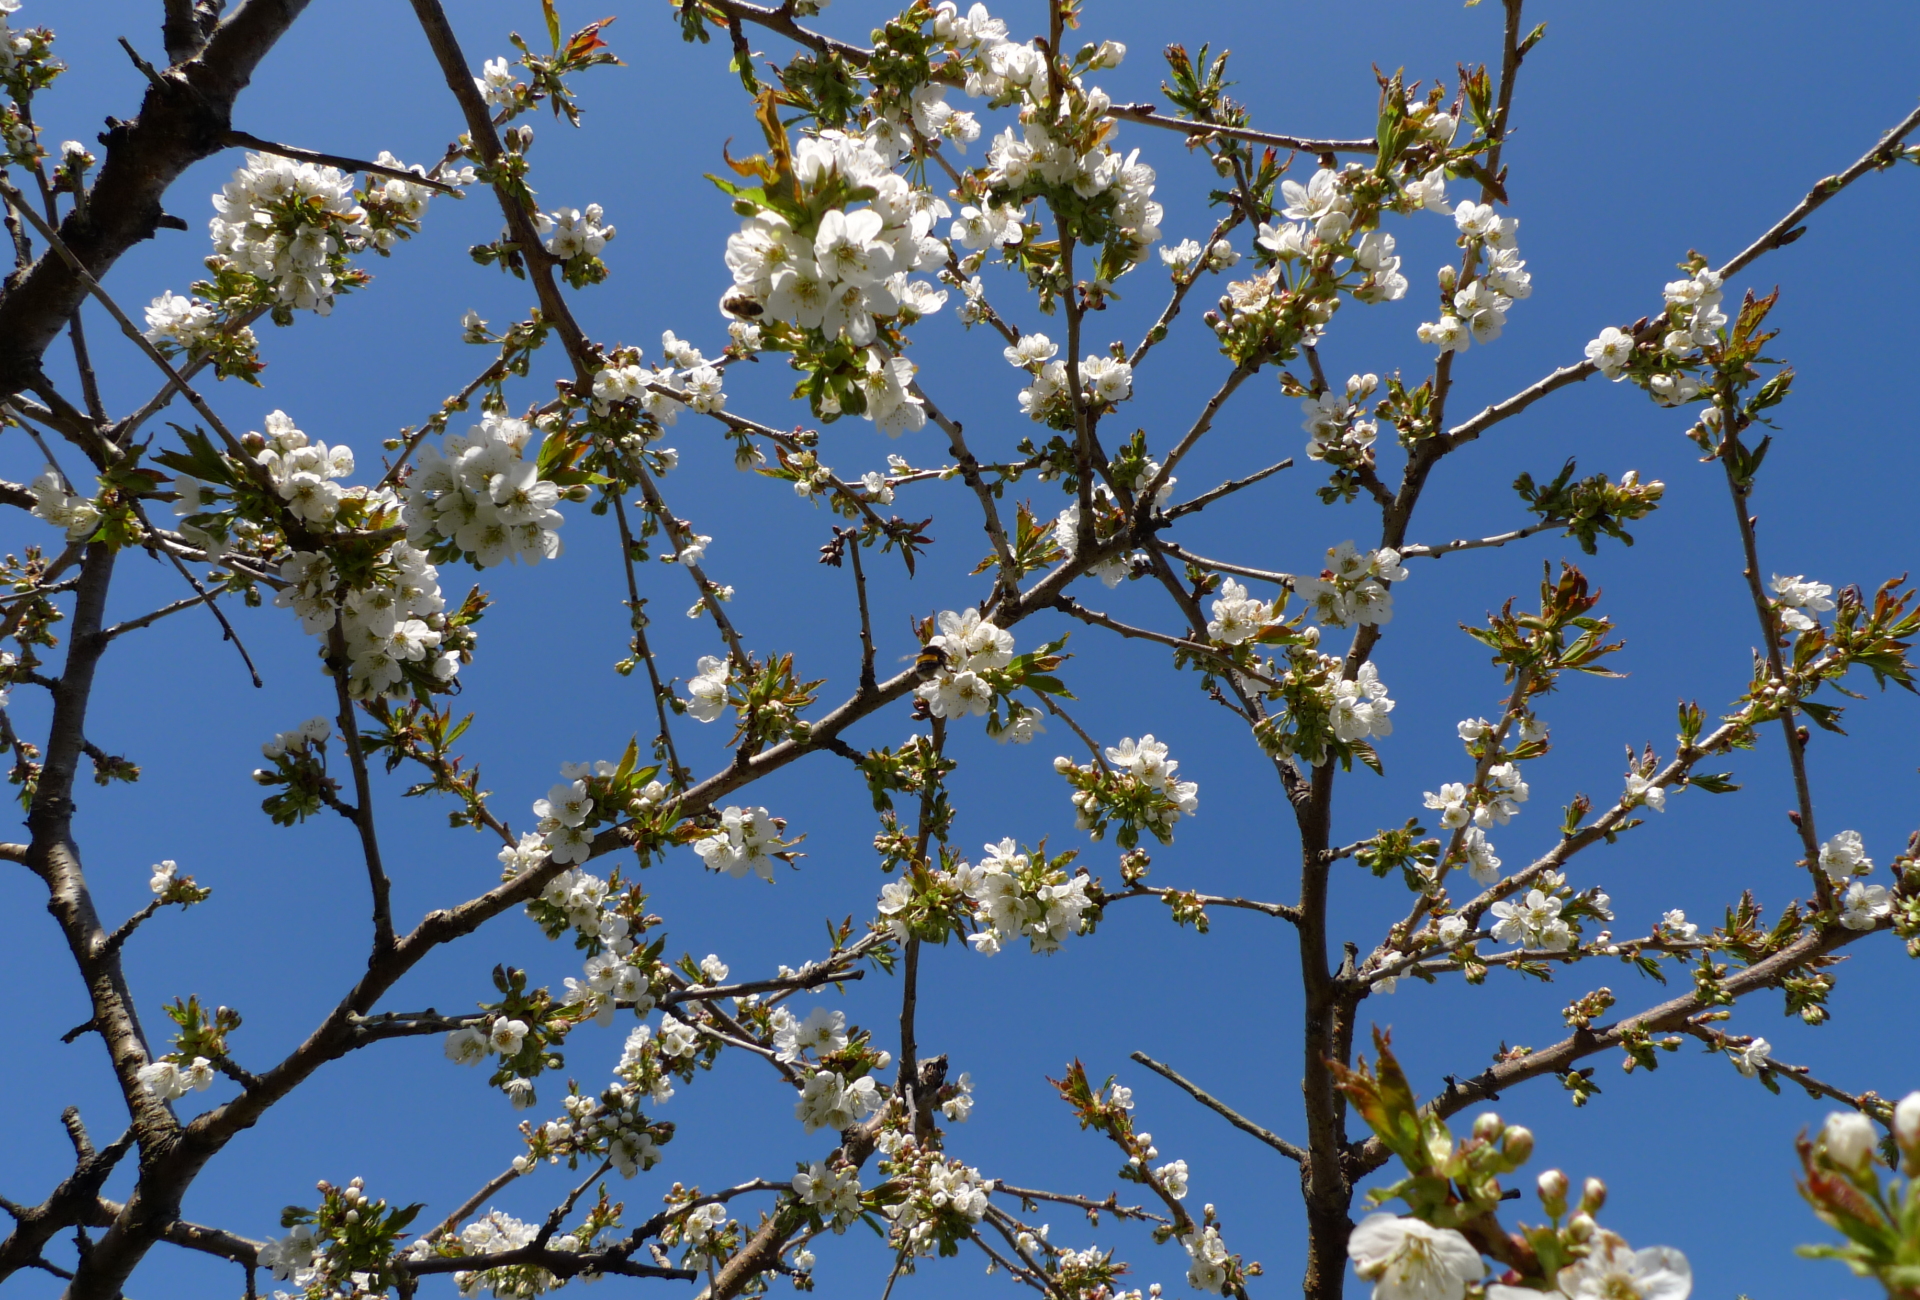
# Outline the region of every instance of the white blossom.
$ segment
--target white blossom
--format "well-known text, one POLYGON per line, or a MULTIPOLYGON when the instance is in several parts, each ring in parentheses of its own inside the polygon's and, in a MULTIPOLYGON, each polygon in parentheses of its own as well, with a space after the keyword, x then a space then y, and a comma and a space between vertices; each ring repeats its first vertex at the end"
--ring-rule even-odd
POLYGON ((1377 1212, 1366 1217, 1352 1230, 1347 1247, 1359 1277, 1374 1282, 1373 1300, 1462 1300, 1468 1285, 1479 1280, 1486 1270, 1479 1253, 1463 1235, 1451 1229, 1433 1227, 1418 1219, 1377 1212))

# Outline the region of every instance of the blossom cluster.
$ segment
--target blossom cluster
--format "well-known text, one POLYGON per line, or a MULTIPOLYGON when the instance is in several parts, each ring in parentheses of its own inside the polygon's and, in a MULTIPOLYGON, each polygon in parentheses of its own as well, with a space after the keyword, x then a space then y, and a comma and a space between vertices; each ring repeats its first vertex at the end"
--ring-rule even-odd
MULTIPOLYGON (((1105 482, 1093 484, 1090 494, 1094 507, 1094 534, 1096 541, 1105 542, 1115 529, 1124 527, 1126 517, 1112 488, 1105 482)), ((1060 560, 1071 562, 1078 554, 1082 518, 1080 504, 1076 501, 1059 512, 1050 531, 1050 539, 1060 560)), ((1134 572, 1136 560, 1145 556, 1141 551, 1121 551, 1096 561, 1086 570, 1110 589, 1134 572)), ((1161 474, 1162 465, 1149 457, 1143 457, 1129 480, 1123 467, 1116 467, 1115 479, 1138 498, 1161 474)), ((1157 511, 1164 507, 1178 481, 1177 476, 1167 476, 1156 490, 1150 508, 1157 511)))
POLYGON ((1335 627, 1386 625, 1393 617, 1392 595, 1382 583, 1402 581, 1408 576, 1398 551, 1388 547, 1360 553, 1350 539, 1326 551, 1327 567, 1317 576, 1300 576, 1293 579, 1293 589, 1320 621, 1335 627))
POLYGON ((939 630, 927 643, 941 655, 940 667, 933 676, 916 688, 916 694, 926 702, 929 712, 937 719, 984 715, 993 703, 995 691, 985 674, 1008 666, 1014 659, 1014 636, 982 616, 976 608, 959 611, 942 611, 935 622, 939 630))
POLYGON ((1784 576, 1776 574, 1772 578, 1770 585, 1774 593, 1774 602, 1782 625, 1795 632, 1809 631, 1818 625, 1817 615, 1835 609, 1832 585, 1806 579, 1801 575, 1784 576))
POLYGON ((1238 645, 1252 638, 1278 617, 1277 602, 1264 602, 1249 596, 1247 587, 1229 577, 1224 581, 1211 605, 1212 618, 1207 625, 1208 634, 1215 642, 1225 645, 1238 645))
POLYGON ((1358 464, 1377 438, 1377 423, 1365 418, 1367 401, 1380 385, 1378 375, 1369 373, 1350 376, 1343 388, 1310 395, 1302 400, 1303 428, 1309 435, 1306 453, 1310 459, 1342 466, 1358 464))
POLYGON ((1610 326, 1586 345, 1585 356, 1604 376, 1616 381, 1629 378, 1642 385, 1660 406, 1675 407, 1697 399, 1704 389, 1695 372, 1700 364, 1699 350, 1714 347, 1729 319, 1721 306, 1724 293, 1722 276, 1700 265, 1688 277, 1667 283, 1663 292, 1666 305, 1663 332, 1656 328, 1643 338, 1610 326))
POLYGON ((842 1232, 860 1216, 862 1190, 857 1169, 843 1164, 832 1165, 815 1160, 795 1175, 791 1185, 798 1202, 810 1213, 825 1221, 836 1232, 842 1232))
POLYGON ((527 1126, 531 1156, 575 1162, 581 1157, 605 1157, 623 1177, 630 1178, 651 1167, 662 1157, 661 1144, 671 1138, 672 1126, 650 1122, 640 1108, 641 1089, 616 1081, 596 1097, 571 1091, 563 1103, 566 1115, 534 1128, 527 1126))
POLYGON ((695 841, 693 847, 708 870, 725 873, 737 879, 752 871, 771 884, 774 879, 772 865, 789 842, 779 838, 786 825, 785 820, 772 817, 764 807, 743 808, 728 805, 721 813, 718 827, 713 833, 695 841))
POLYGON ((444 558, 462 557, 482 569, 516 559, 532 564, 560 555, 563 546, 556 530, 565 522, 557 506, 563 489, 543 474, 538 460, 525 457, 533 431, 527 422, 490 410, 464 435, 447 434, 440 447, 424 442, 416 452, 417 464, 404 489, 409 540, 417 546, 444 558))
POLYGON ((876 1111, 886 1102, 885 1093, 870 1075, 849 1079, 833 1069, 818 1069, 807 1075, 795 1105, 795 1115, 809 1134, 824 1128, 839 1132, 851 1127, 876 1111))
POLYGON ((330 311, 336 290, 356 283, 346 264, 346 253, 364 248, 371 235, 365 209, 355 199, 350 176, 330 166, 251 152, 212 202, 216 213, 210 223, 215 258, 260 283, 271 301, 285 308, 312 310, 325 316, 330 311))
POLYGON ((64 530, 69 541, 83 542, 91 538, 100 526, 103 515, 95 499, 80 496, 68 491, 59 472, 51 465, 29 487, 36 500, 31 513, 54 527, 64 530))
POLYGON ((1461 285, 1451 267, 1442 269, 1441 280, 1442 293, 1451 297, 1438 322, 1424 323, 1418 329, 1419 340, 1436 346, 1441 354, 1466 348, 1470 341, 1485 344, 1497 339, 1504 330, 1506 314, 1514 301, 1530 296, 1532 283, 1515 241, 1519 219, 1500 216, 1491 205, 1463 199, 1452 213, 1462 246, 1469 250, 1467 266, 1479 268, 1461 285))
POLYGON ((1845 830, 1828 839, 1820 848, 1817 860, 1839 893, 1839 921, 1846 928, 1859 931, 1875 929, 1893 910, 1893 893, 1886 886, 1867 883, 1861 878, 1872 873, 1875 864, 1866 854, 1862 838, 1857 831, 1845 830))
POLYGON ((994 955, 1015 938, 1027 937, 1032 953, 1052 953, 1068 935, 1088 932, 1099 914, 1094 899, 1087 893, 1089 880, 1084 871, 1068 874, 1060 857, 1050 862, 1044 852, 1020 853, 1011 837, 985 846, 985 855, 976 865, 961 864, 954 874, 957 887, 975 904, 983 926, 967 940, 981 954, 994 955))
POLYGON ((881 1166, 893 1181, 896 1200, 884 1207, 891 1223, 891 1242, 898 1250, 921 1255, 968 1236, 986 1213, 995 1180, 981 1176, 980 1171, 936 1150, 923 1149, 906 1138, 881 1166))
POLYGON ((1392 733, 1391 715, 1396 705, 1373 660, 1360 665, 1351 678, 1346 676, 1343 658, 1317 652, 1318 628, 1308 627, 1288 656, 1286 668, 1269 693, 1282 707, 1255 728, 1256 739, 1271 753, 1299 764, 1319 767, 1338 757, 1345 763, 1356 757, 1373 762, 1370 739, 1392 733))
MULTIPOLYGON (((595 373, 593 384, 594 410, 603 416, 617 409, 648 417, 651 434, 675 423, 681 410, 690 409, 703 415, 723 411, 726 400, 722 370, 696 348, 667 329, 662 338, 663 363, 650 369, 640 365, 642 351, 635 346, 618 350, 604 367, 595 373)), ((677 455, 667 450, 655 454, 668 469, 677 463, 677 455)))
MULTIPOLYGON (((1061 429, 1072 427, 1074 404, 1067 360, 1057 358, 1058 347, 1045 334, 1027 334, 1003 350, 1010 364, 1031 374, 1031 383, 1018 396, 1021 409, 1029 418, 1061 429)), ((1089 354, 1077 365, 1081 410, 1091 413, 1109 409, 1132 396, 1132 366, 1121 358, 1089 354)))
POLYGON ((1076 809, 1076 829, 1089 831, 1096 840, 1102 838, 1110 822, 1118 825, 1117 843, 1129 849, 1137 843, 1140 830, 1150 831, 1161 843, 1171 842, 1173 826, 1182 815, 1193 815, 1198 809, 1198 783, 1175 779, 1179 763, 1168 758, 1168 746, 1146 733, 1137 742, 1130 737, 1104 751, 1106 762, 1077 765, 1064 755, 1055 759, 1054 767, 1075 789, 1071 799, 1076 809))

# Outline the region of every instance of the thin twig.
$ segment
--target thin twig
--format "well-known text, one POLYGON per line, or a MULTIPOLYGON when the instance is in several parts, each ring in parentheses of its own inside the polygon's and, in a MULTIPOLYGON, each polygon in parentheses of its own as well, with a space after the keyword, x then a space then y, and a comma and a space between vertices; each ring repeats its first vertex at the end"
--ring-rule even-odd
POLYGON ((1236 1127, 1256 1138, 1296 1162, 1304 1162, 1308 1155, 1302 1148, 1280 1137, 1241 1115, 1181 1075, 1171 1067, 1155 1060, 1142 1052, 1130 1052, 1131 1058, 1175 1084, 1205 1106, 1219 1114, 1236 1127))
POLYGON ((331 166, 350 172, 359 172, 387 177, 430 188, 461 200, 466 196, 460 188, 404 169, 345 156, 309 150, 268 141, 242 131, 228 130, 220 137, 223 146, 253 149, 295 160, 331 166))
POLYGON ((1171 521, 1202 510, 1216 501, 1293 466, 1294 460, 1290 457, 1242 478, 1229 481, 1205 493, 1167 509, 1164 514, 1171 521))
POLYGON ((1379 149, 1375 139, 1325 139, 1292 136, 1239 127, 1195 121, 1161 114, 1150 104, 1114 104, 1107 109, 1108 113, 1123 120, 1180 132, 1192 137, 1219 136, 1316 155, 1340 153, 1373 154, 1379 149))

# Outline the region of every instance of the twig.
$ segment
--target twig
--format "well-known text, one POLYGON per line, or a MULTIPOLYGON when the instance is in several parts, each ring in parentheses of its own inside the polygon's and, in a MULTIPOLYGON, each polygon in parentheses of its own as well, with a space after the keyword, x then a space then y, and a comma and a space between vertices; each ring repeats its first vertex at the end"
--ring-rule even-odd
POLYGON ((329 637, 329 664, 334 680, 338 709, 337 722, 354 777, 357 805, 350 816, 360 837, 372 897, 373 953, 375 960, 394 949, 396 941, 391 912, 391 883, 384 869, 374 821, 370 776, 360 739, 348 680, 349 666, 341 615, 337 613, 329 637))
POLYGON ((1205 493, 1170 508, 1164 512, 1168 520, 1175 520, 1191 513, 1196 513, 1216 501, 1293 466, 1294 460, 1290 457, 1242 478, 1229 481, 1205 493))
POLYGON ((115 625, 100 633, 102 640, 111 640, 126 633, 149 626, 174 613, 205 603, 202 596, 194 596, 176 601, 142 616, 115 625))
POLYGON ((1173 557, 1201 568, 1274 583, 1290 590, 1297 575, 1259 569, 1204 557, 1177 544, 1156 536, 1152 541, 1153 548, 1173 557))
POLYGON ((1117 1193, 1111 1193, 1105 1200, 1097 1201, 1081 1196, 1020 1187, 997 1181, 994 1187, 995 1192, 1012 1196, 1024 1201, 1060 1203, 1089 1211, 1110 1213, 1120 1219, 1135 1219, 1160 1223, 1170 1222, 1166 1218, 1137 1206, 1121 1206, 1117 1200, 1117 1193))
POLYGON ((1306 1151, 1249 1120, 1185 1078, 1169 1066, 1154 1060, 1142 1052, 1130 1052, 1131 1058, 1178 1086, 1202 1104, 1228 1120, 1233 1126, 1251 1135, 1294 1161, 1304 1163, 1307 1157, 1306 1151))
POLYGON ((1189 899, 1203 907, 1215 906, 1250 911, 1296 923, 1301 919, 1300 909, 1292 905, 1234 897, 1214 896, 1166 887, 1134 885, 1121 892, 1104 894, 1103 904, 1139 897, 1165 898, 1172 896, 1189 899))
POLYGON ((1550 517, 1537 523, 1497 535, 1475 539, 1460 539, 1436 545, 1413 544, 1400 548, 1401 558, 1439 558, 1447 554, 1464 550, 1503 546, 1555 527, 1564 527, 1568 521, 1557 517, 1550 517))
POLYGON ((350 172, 359 172, 387 177, 430 188, 458 199, 466 197, 460 188, 407 170, 345 156, 326 153, 271 142, 241 131, 228 130, 220 137, 223 146, 253 149, 295 160, 331 166, 350 172))
POLYGON ((1379 147, 1374 139, 1324 139, 1291 136, 1232 126, 1201 122, 1160 114, 1152 104, 1114 104, 1107 109, 1108 113, 1124 120, 1181 132, 1191 137, 1217 136, 1317 155, 1339 153, 1374 154, 1379 147))

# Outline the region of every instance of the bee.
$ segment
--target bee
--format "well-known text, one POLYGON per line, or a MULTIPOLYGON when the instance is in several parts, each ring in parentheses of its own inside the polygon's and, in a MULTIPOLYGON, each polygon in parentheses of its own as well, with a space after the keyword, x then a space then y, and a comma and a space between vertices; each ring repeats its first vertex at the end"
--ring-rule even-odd
POLYGON ((744 294, 732 293, 722 299, 720 305, 722 312, 745 319, 753 319, 763 315, 765 308, 760 302, 744 294))
POLYGON ((926 676, 950 666, 950 658, 946 651, 940 646, 930 644, 923 647, 914 659, 914 668, 916 672, 926 676))

